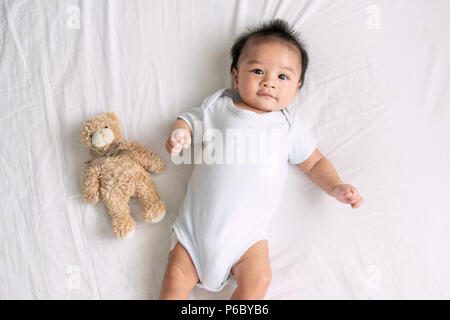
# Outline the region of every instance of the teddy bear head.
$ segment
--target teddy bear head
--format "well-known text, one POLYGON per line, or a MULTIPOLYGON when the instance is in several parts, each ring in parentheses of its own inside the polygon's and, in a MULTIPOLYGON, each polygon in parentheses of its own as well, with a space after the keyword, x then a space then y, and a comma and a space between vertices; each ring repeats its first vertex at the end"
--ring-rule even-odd
POLYGON ((80 131, 79 138, 80 142, 88 149, 106 150, 112 143, 122 141, 122 131, 120 125, 120 121, 118 117, 112 112, 107 112, 107 113, 94 117, 86 121, 82 127, 80 131))

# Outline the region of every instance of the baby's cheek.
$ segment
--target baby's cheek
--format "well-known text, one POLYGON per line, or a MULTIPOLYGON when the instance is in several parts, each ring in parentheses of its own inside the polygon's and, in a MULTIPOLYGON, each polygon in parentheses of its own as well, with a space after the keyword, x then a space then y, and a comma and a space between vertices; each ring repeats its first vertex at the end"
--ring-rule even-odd
POLYGON ((295 88, 295 91, 291 92, 291 95, 290 93, 288 101, 287 103, 289 104, 295 101, 295 100, 297 96, 297 91, 295 88))

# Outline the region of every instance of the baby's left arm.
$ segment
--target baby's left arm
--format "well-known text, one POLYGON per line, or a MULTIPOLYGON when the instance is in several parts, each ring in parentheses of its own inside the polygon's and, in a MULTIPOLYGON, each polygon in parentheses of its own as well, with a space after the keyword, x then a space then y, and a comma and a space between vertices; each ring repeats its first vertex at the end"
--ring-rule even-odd
POLYGON ((344 184, 338 175, 334 167, 330 161, 320 153, 320 151, 316 148, 308 159, 297 165, 309 178, 326 192, 326 193, 335 198, 339 201, 347 204, 351 204, 352 208, 356 209, 363 203, 363 199, 356 188, 349 184, 344 184))

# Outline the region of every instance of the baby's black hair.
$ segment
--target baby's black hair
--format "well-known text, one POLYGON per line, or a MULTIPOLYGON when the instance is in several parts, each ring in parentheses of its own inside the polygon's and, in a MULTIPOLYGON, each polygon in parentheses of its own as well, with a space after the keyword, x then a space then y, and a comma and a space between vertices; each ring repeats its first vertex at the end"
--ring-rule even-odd
POLYGON ((281 19, 274 19, 266 22, 255 28, 247 28, 248 31, 240 35, 235 41, 230 52, 232 59, 232 63, 229 71, 232 72, 233 68, 237 68, 238 61, 245 43, 251 38, 275 37, 297 48, 301 55, 301 63, 302 67, 300 81, 302 81, 299 89, 303 86, 305 75, 308 65, 309 60, 308 55, 304 47, 304 45, 293 28, 285 21, 281 19))

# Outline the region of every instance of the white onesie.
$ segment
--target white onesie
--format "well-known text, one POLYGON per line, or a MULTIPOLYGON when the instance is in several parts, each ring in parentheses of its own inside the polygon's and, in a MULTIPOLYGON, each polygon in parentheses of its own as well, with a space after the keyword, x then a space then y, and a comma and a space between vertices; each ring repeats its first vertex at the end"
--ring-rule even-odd
POLYGON ((196 148, 200 150, 196 159, 192 174, 187 187, 187 192, 177 217, 171 227, 173 239, 179 241, 188 251, 201 281, 196 285, 211 291, 220 291, 230 278, 230 270, 248 248, 261 239, 268 240, 266 234, 271 218, 278 206, 282 193, 289 163, 297 164, 307 159, 316 147, 316 142, 302 122, 289 108, 262 114, 238 108, 232 103, 241 99, 236 90, 221 89, 205 99, 201 106, 177 116, 188 123, 193 133, 193 144, 198 136, 199 145, 193 145, 194 152, 196 148))

